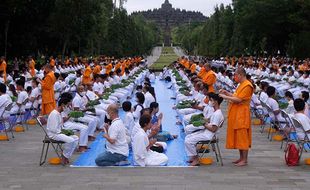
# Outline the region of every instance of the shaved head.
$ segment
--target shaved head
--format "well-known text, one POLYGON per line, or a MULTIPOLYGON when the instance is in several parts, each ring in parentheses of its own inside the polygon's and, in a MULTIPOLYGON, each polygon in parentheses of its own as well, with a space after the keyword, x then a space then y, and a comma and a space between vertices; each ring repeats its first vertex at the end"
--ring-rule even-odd
POLYGON ((246 72, 244 68, 242 67, 240 67, 236 69, 235 73, 236 73, 242 76, 246 77, 246 72))
POLYGON ((114 104, 112 104, 108 106, 107 111, 108 112, 110 113, 108 114, 118 114, 118 109, 119 109, 118 105, 114 104))

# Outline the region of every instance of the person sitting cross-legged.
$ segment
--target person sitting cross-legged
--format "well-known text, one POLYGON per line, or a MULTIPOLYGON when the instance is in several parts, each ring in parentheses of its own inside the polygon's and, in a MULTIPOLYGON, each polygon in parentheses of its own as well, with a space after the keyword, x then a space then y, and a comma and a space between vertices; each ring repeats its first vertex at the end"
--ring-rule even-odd
POLYGON ((129 154, 129 149, 126 137, 127 137, 126 133, 126 129, 122 121, 119 117, 118 112, 118 106, 114 104, 111 104, 107 109, 106 117, 111 120, 112 120, 112 122, 110 126, 105 126, 105 133, 102 137, 106 138, 106 146, 107 150, 103 153, 98 156, 95 161, 98 166, 113 166, 124 161, 126 161, 129 154))
POLYGON ((156 139, 150 139, 150 141, 146 132, 151 129, 152 126, 151 121, 151 116, 147 114, 143 114, 139 120, 139 123, 141 127, 134 136, 133 139, 132 145, 135 165, 143 166, 159 166, 164 165, 168 162, 168 158, 165 154, 156 152, 151 150, 151 146, 152 147, 157 144, 156 143, 156 139))
POLYGON ((200 141, 205 141, 212 140, 212 139, 219 128, 224 119, 224 117, 220 108, 220 105, 223 100, 223 98, 219 97, 218 94, 210 94, 210 101, 209 99, 210 104, 214 107, 214 111, 212 115, 211 114, 210 122, 204 125, 205 129, 200 130, 196 132, 190 134, 185 137, 185 149, 186 153, 190 158, 189 163, 191 163, 191 166, 195 166, 199 165, 199 161, 198 154, 196 148, 196 144, 200 141))

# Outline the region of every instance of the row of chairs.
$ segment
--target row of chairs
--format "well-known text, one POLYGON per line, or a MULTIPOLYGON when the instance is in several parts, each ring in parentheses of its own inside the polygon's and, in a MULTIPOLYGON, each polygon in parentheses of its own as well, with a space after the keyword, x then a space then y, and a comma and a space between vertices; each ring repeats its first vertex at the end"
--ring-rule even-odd
POLYGON ((257 108, 259 107, 253 106, 252 110, 256 117, 263 121, 262 125, 261 126, 261 133, 263 133, 265 129, 266 124, 265 126, 267 120, 269 120, 269 127, 267 133, 267 138, 271 141, 276 133, 272 133, 275 131, 279 132, 283 137, 282 141, 281 139, 281 144, 280 149, 282 149, 284 144, 285 144, 284 152, 285 151, 286 153, 288 145, 290 142, 295 143, 297 144, 301 151, 300 150, 299 160, 301 157, 303 152, 308 150, 304 147, 308 146, 309 150, 310 149, 309 142, 310 144, 310 140, 307 135, 300 121, 293 116, 289 114, 284 110, 281 110, 281 115, 284 120, 285 121, 279 121, 271 119, 271 115, 273 114, 273 111, 271 107, 267 104, 261 101, 261 103, 262 107, 257 108), (296 131, 297 133, 297 131, 305 134, 303 139, 298 138, 296 131), (267 110, 267 114, 263 113, 265 108, 267 110))

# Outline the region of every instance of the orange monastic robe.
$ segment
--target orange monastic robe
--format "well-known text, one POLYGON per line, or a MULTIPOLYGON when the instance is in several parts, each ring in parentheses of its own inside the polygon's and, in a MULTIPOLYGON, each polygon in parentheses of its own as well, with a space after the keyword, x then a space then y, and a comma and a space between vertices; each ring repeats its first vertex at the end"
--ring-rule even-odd
POLYGON ((110 74, 110 72, 111 72, 113 67, 111 63, 107 65, 106 68, 106 74, 110 74))
POLYGON ((100 74, 101 70, 101 66, 100 65, 96 65, 96 66, 93 71, 94 76, 96 73, 96 75, 100 74))
POLYGON ((205 77, 206 73, 207 73, 205 68, 203 66, 198 74, 198 77, 202 79, 205 77))
POLYGON ((242 99, 242 103, 237 104, 235 103, 230 103, 228 109, 228 124, 227 131, 226 148, 231 149, 248 150, 251 146, 252 136, 251 125, 251 121, 250 104, 252 95, 254 91, 253 86, 250 81, 246 80, 240 84, 233 95, 241 99, 242 99))
POLYGON ((54 61, 56 60, 52 59, 50 60, 50 64, 53 68, 54 67, 56 62, 54 61))
POLYGON ((3 61, 0 66, 0 71, 3 71, 3 76, 5 83, 6 81, 7 76, 6 71, 7 65, 5 61, 3 61))
POLYGON ((208 92, 215 92, 214 87, 215 82, 216 84, 216 77, 215 73, 211 70, 207 72, 202 80, 203 83, 208 85, 208 92))
POLYGON ((88 84, 91 83, 92 79, 91 78, 92 71, 90 67, 91 66, 87 66, 83 74, 82 83, 82 84, 86 85, 84 84, 88 84))
POLYGON ((56 81, 56 79, 53 72, 51 72, 47 74, 41 84, 42 90, 42 107, 41 114, 43 115, 47 115, 51 112, 56 108, 56 103, 54 93, 54 85, 56 81))
POLYGON ((29 65, 29 67, 30 73, 32 77, 35 77, 36 73, 35 72, 35 61, 32 59, 29 65))
POLYGON ((195 73, 196 71, 196 64, 192 64, 190 68, 191 72, 191 73, 195 73))

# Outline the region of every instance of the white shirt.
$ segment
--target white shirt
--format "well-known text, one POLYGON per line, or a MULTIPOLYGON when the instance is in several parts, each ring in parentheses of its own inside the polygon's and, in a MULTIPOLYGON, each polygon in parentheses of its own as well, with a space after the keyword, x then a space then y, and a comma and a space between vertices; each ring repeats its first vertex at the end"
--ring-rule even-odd
MULTIPOLYGON (((280 110, 279 107, 279 105, 277 101, 272 98, 269 97, 266 103, 271 107, 272 111, 275 111, 280 110)), ((273 113, 269 113, 271 118, 274 120, 276 119, 277 116, 277 119, 279 119, 279 116, 282 114, 279 114, 275 117, 274 113, 272 112, 273 113)))
POLYGON ((73 109, 74 108, 84 109, 87 103, 87 99, 83 97, 81 97, 77 92, 72 102, 73 109))
MULTIPOLYGON (((210 120, 209 125, 214 125, 218 127, 219 128, 221 123, 222 123, 223 120, 224 122, 224 117, 221 110, 219 109, 215 111, 211 116, 210 120)), ((207 139, 211 140, 213 137, 215 133, 211 131, 210 132, 207 128, 206 130, 205 128, 204 133, 205 134, 207 139)), ((218 131, 219 130, 215 131, 218 132, 218 131)))
POLYGON ((267 92, 262 91, 260 94, 259 99, 260 100, 264 103, 266 103, 269 97, 268 96, 266 93, 267 92))
POLYGON ((144 130, 140 127, 134 137, 132 143, 133 153, 135 165, 143 166, 144 167, 146 165, 145 160, 147 158, 148 152, 153 150, 147 150, 147 146, 149 145, 149 141, 148 136, 144 130))
POLYGON ((143 109, 142 105, 137 105, 133 113, 134 118, 137 122, 140 118, 141 116, 141 110, 143 109))
POLYGON ((5 117, 9 116, 5 113, 2 112, 5 112, 6 105, 7 106, 12 103, 12 101, 11 97, 7 94, 4 94, 0 96, 0 115, 1 117, 3 113, 4 118, 5 117))
MULTIPOLYGON (((310 130, 310 120, 305 114, 299 113, 297 113, 294 115, 297 120, 300 121, 301 124, 306 132, 310 130)), ((304 139, 305 135, 302 129, 298 128, 296 128, 296 132, 299 139, 304 139)), ((307 134, 308 138, 310 138, 310 134, 308 132, 307 134)))
POLYGON ((206 105, 203 110, 203 112, 204 118, 209 119, 210 119, 212 115, 214 112, 214 108, 209 105, 206 105))
POLYGON ((38 87, 37 87, 33 89, 30 95, 30 98, 34 98, 33 106, 34 108, 38 108, 38 102, 37 98, 41 93, 38 87))
POLYGON ((146 92, 144 95, 145 97, 144 108, 149 108, 151 103, 156 101, 155 100, 155 99, 150 92, 146 92))
POLYGON ((129 153, 129 149, 128 144, 126 138, 126 130, 124 125, 121 119, 118 118, 113 120, 111 125, 108 130, 108 134, 110 138, 115 140, 115 142, 116 143, 112 144, 107 141, 106 143, 107 151, 111 152, 112 153, 116 153, 121 154, 127 157, 129 153))
POLYGON ((135 124, 134 119, 133 113, 131 112, 126 112, 125 121, 124 119, 124 124, 127 130, 128 130, 128 134, 126 135, 131 136, 132 131, 135 124))
POLYGON ((63 124, 63 120, 61 115, 57 110, 53 110, 49 115, 48 117, 47 126, 47 133, 50 138, 54 138, 57 135, 61 133, 61 131, 63 124))
POLYGON ((99 93, 97 94, 102 94, 104 90, 104 85, 100 82, 95 82, 93 86, 93 91, 99 93))
POLYGON ((89 90, 86 92, 86 97, 84 98, 87 98, 92 101, 98 99, 99 97, 93 92, 89 90))

